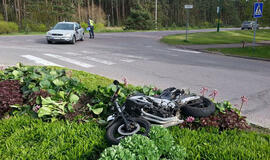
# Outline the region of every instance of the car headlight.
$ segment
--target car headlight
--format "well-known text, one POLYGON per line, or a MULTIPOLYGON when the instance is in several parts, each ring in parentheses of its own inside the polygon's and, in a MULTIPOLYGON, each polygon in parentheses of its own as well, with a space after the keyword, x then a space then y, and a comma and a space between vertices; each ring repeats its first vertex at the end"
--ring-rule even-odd
POLYGON ((67 37, 72 37, 72 34, 70 33, 68 33, 63 36, 67 37))
POLYGON ((51 36, 52 34, 49 32, 47 32, 47 36, 51 36))

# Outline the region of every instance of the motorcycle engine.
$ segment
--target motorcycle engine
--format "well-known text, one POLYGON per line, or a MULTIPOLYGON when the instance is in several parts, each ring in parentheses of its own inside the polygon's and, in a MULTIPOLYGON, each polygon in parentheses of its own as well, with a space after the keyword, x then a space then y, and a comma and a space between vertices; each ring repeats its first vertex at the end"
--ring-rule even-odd
POLYGON ((126 108, 125 110, 130 114, 136 116, 140 116, 141 112, 141 108, 142 108, 148 113, 164 118, 171 117, 175 116, 176 113, 179 108, 175 102, 167 99, 158 98, 149 96, 132 96, 128 98, 127 98, 125 106, 126 108))

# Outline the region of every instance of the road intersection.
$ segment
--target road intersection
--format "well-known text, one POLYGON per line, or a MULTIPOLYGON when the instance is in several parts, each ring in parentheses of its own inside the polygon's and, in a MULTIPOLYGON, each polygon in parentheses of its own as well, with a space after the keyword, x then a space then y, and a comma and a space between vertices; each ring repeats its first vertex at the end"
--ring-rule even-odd
MULTIPOLYGON (((52 65, 66 67, 89 72, 120 80, 124 77, 128 78, 128 82, 137 85, 147 85, 152 84, 158 87, 163 88, 174 86, 180 88, 191 88, 191 91, 198 93, 201 87, 206 87, 210 89, 216 89, 219 91, 218 100, 230 100, 234 104, 240 103, 240 97, 245 96, 249 98, 248 105, 243 107, 243 114, 248 116, 249 121, 266 127, 270 127, 270 117, 268 114, 270 111, 270 64, 269 62, 237 58, 205 53, 200 51, 195 51, 178 48, 160 43, 159 39, 163 36, 170 34, 184 33, 184 31, 163 31, 159 32, 138 32, 116 33, 104 33, 96 34, 96 39, 87 39, 82 42, 78 42, 74 45, 66 44, 46 44, 44 36, 0 36, 0 65, 13 65, 19 62, 28 65, 52 65)), ((215 30, 208 29, 206 30, 192 30, 189 32, 207 32, 215 30)), ((235 29, 225 29, 229 31, 235 29)))

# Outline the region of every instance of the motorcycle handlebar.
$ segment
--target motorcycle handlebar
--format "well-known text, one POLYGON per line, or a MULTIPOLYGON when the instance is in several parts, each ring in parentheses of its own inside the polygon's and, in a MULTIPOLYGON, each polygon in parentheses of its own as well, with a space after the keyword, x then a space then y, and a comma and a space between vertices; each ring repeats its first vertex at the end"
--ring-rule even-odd
POLYGON ((115 86, 116 84, 117 89, 113 96, 111 98, 112 103, 113 102, 117 99, 120 89, 119 85, 118 87, 119 83, 116 79, 113 83, 114 83, 115 86))

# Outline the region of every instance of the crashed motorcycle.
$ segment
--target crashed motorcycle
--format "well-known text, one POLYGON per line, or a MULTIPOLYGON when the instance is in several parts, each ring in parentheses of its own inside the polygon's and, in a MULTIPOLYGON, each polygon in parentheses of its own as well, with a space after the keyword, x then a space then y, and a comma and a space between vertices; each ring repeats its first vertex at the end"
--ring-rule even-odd
POLYGON ((120 89, 118 81, 114 81, 114 85, 116 85, 117 89, 113 96, 111 100, 114 105, 113 109, 115 113, 108 117, 106 121, 110 122, 107 127, 107 131, 106 135, 109 142, 113 144, 118 144, 122 138, 135 134, 141 134, 147 136, 149 132, 150 128, 150 123, 160 125, 166 127, 177 125, 183 122, 183 117, 189 116, 198 117, 206 117, 210 115, 215 112, 215 107, 214 103, 210 100, 202 96, 199 96, 195 94, 191 94, 184 90, 177 89, 173 87, 166 89, 158 96, 147 96, 140 93, 129 96, 123 106, 120 106, 117 99, 120 89))
POLYGON ((119 82, 115 80, 114 84, 117 88, 117 89, 111 99, 111 101, 113 104, 112 111, 113 109, 114 113, 106 119, 110 123, 107 125, 106 136, 107 140, 112 144, 118 144, 122 138, 135 134, 140 134, 146 136, 147 136, 150 131, 150 127, 151 127, 150 123, 146 120, 137 116, 132 116, 127 112, 125 110, 125 104, 122 106, 119 105, 118 100, 118 96, 120 91, 119 82))
POLYGON ((195 94, 191 94, 184 90, 177 89, 173 87, 164 90, 159 96, 146 96, 142 94, 139 94, 128 97, 125 104, 126 108, 126 111, 130 113, 130 115, 135 116, 140 116, 154 124, 162 125, 164 127, 174 126, 183 122, 183 117, 191 116, 196 117, 207 117, 215 112, 215 107, 214 103, 210 100, 202 96, 199 96, 195 94))

